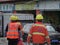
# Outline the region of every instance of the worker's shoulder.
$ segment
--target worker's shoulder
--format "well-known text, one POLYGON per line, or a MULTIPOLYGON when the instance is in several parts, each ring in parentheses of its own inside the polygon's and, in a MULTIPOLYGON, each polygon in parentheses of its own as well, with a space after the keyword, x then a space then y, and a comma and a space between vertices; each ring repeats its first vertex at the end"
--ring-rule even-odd
POLYGON ((36 26, 47 27, 43 24, 34 24, 32 25, 33 27, 36 26))
POLYGON ((21 22, 17 22, 18 25, 21 25, 21 22))

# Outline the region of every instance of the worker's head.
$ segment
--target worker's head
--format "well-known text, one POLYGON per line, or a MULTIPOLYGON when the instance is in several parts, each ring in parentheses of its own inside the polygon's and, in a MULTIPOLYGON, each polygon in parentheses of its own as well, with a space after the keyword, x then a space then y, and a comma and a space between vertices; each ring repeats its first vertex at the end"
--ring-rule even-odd
POLYGON ((18 19, 19 18, 15 15, 12 15, 10 18, 11 21, 17 21, 18 19))
POLYGON ((36 14, 36 21, 42 22, 43 18, 42 14, 38 14, 37 16, 36 14))

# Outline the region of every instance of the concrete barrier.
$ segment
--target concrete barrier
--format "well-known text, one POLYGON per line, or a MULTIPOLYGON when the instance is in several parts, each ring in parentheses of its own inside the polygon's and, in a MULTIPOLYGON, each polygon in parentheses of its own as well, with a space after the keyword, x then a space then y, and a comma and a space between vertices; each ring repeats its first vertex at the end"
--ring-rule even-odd
POLYGON ((1 37, 0 40, 0 45, 8 45, 8 43, 7 38, 3 37, 1 37))

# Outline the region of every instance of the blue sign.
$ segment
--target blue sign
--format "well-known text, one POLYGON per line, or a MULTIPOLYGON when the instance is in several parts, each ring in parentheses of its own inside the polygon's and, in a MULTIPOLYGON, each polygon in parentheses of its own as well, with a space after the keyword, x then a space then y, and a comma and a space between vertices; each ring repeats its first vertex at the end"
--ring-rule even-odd
POLYGON ((58 40, 52 40, 52 42, 58 42, 58 40))
POLYGON ((15 10, 15 8, 14 4, 0 4, 0 11, 11 11, 15 10))

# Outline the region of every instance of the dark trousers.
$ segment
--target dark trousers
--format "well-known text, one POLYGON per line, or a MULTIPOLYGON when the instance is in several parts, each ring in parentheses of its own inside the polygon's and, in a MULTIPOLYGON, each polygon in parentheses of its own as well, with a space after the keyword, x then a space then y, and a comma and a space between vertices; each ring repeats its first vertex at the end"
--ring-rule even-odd
POLYGON ((8 45, 17 45, 18 41, 18 39, 8 39, 8 45))
POLYGON ((45 45, 43 44, 39 44, 33 43, 33 45, 45 45))

